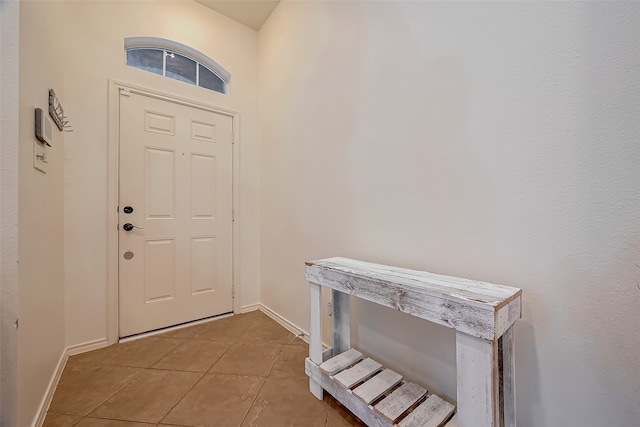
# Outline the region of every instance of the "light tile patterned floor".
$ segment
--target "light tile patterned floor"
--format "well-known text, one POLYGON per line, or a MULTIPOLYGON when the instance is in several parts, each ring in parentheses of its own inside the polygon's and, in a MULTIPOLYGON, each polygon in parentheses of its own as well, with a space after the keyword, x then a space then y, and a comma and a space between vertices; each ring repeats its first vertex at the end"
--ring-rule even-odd
POLYGON ((329 396, 320 402, 308 392, 308 378, 304 372, 304 360, 308 353, 308 346, 261 312, 255 311, 218 320, 74 356, 69 359, 55 393, 43 427, 143 427, 147 426, 294 427, 338 427, 363 425, 329 396))

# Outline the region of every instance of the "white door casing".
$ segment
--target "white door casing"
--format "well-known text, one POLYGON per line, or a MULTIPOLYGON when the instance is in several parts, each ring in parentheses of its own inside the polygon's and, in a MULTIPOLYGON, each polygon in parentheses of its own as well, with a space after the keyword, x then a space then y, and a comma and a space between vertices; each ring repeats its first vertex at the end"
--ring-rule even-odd
POLYGON ((121 90, 119 117, 119 231, 119 336, 126 336, 233 311, 233 295, 232 152, 233 117, 229 115, 169 100, 121 90), (128 231, 123 228, 126 223, 139 227, 128 231), (125 213, 125 206, 133 207, 133 212, 125 213))

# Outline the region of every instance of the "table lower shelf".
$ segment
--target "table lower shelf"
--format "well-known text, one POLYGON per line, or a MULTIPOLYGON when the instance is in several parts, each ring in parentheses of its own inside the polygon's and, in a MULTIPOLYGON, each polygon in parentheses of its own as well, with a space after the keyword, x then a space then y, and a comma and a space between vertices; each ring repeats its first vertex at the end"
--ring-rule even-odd
POLYGON ((456 427, 455 406, 434 394, 430 394, 420 385, 402 380, 402 376, 388 369, 372 359, 363 357, 361 353, 354 349, 350 349, 318 365, 308 357, 305 362, 305 371, 311 381, 316 383, 341 403, 369 427, 456 427))

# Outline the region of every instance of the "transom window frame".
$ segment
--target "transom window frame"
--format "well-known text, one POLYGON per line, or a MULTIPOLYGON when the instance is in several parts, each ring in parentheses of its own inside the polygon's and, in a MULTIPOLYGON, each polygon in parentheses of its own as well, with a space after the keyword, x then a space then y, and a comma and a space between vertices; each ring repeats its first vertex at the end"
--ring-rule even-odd
POLYGON ((220 92, 204 87, 203 88, 218 93, 229 94, 231 78, 231 74, 219 64, 212 59, 195 49, 172 40, 154 37, 128 37, 124 39, 124 59, 127 66, 127 51, 131 49, 155 49, 175 52, 188 58, 196 62, 196 71, 199 68, 197 63, 207 68, 223 80, 224 84, 224 92, 220 92))

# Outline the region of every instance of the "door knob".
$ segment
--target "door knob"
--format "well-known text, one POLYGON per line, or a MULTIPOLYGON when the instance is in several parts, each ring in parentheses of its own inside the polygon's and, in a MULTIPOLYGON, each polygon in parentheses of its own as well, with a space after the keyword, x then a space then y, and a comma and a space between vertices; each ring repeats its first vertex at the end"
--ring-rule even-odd
POLYGON ((144 229, 143 227, 139 227, 134 225, 130 223, 126 223, 123 225, 123 229, 126 231, 130 231, 134 229, 134 228, 139 229, 144 229))

